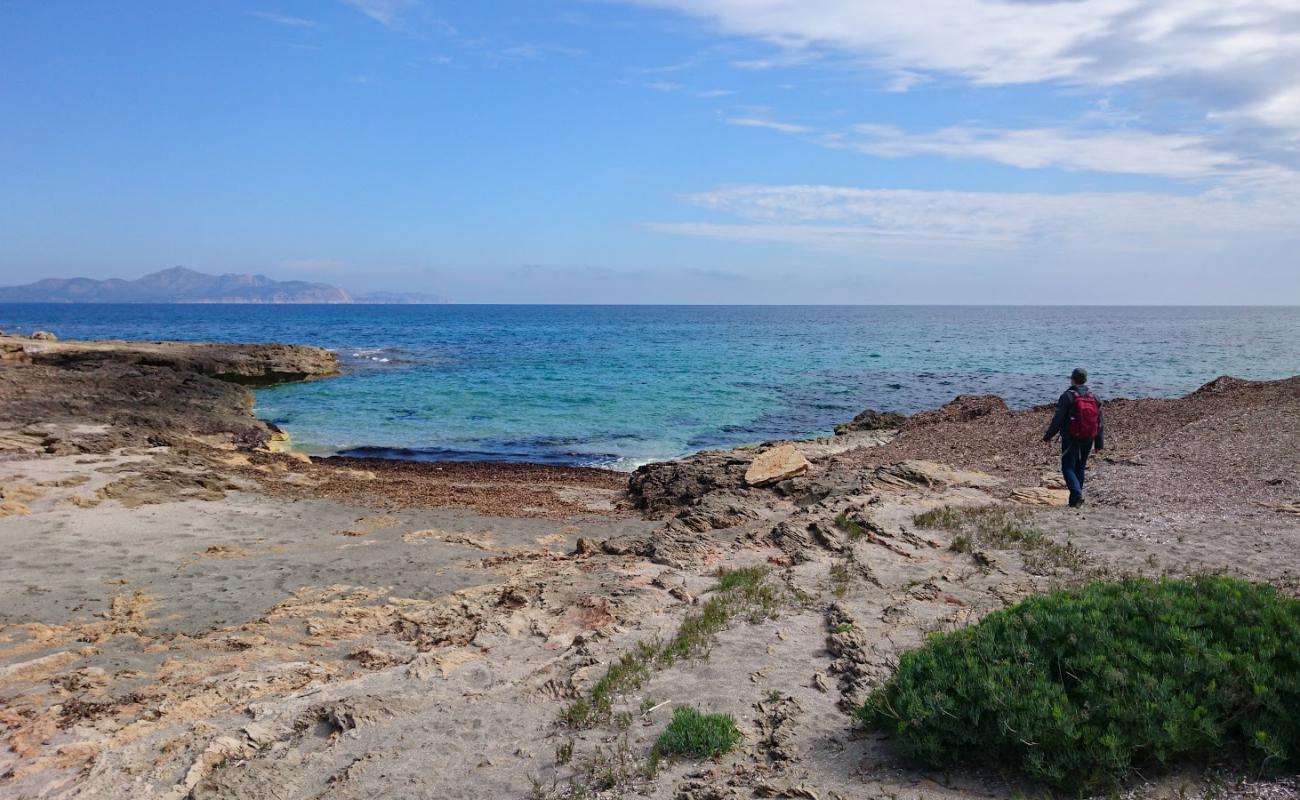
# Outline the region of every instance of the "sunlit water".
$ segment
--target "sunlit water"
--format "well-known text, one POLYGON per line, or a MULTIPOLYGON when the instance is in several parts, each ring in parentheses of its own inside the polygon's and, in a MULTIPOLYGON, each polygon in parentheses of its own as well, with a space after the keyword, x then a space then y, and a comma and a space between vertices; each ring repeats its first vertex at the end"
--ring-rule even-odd
POLYGON ((469 458, 625 467, 703 449, 773 438, 819 435, 865 408, 913 412, 941 404, 962 393, 997 393, 1020 408, 1055 400, 1071 367, 1086 365, 1101 396, 1180 396, 1222 373, 1261 380, 1300 373, 1300 308, 820 307, 0 305, 0 328, 51 329, 64 338, 162 339, 304 343, 334 349, 347 369, 340 378, 259 390, 256 412, 290 432, 298 448, 316 453, 357 451, 410 458, 469 458))

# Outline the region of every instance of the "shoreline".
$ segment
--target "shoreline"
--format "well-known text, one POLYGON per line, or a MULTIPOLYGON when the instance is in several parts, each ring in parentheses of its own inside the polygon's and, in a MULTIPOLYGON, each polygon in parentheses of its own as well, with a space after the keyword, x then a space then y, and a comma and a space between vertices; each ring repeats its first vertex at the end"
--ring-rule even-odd
MULTIPOLYGON (((1040 411, 1012 411, 993 397, 965 397, 911 418, 865 413, 833 436, 702 452, 626 472, 530 464, 307 457, 273 450, 275 430, 253 417, 247 389, 190 358, 150 364, 118 345, 118 356, 62 363, 10 360, 0 364, 0 539, 10 554, 0 572, 0 726, 0 793, 18 798, 306 800, 322 796, 564 797, 572 784, 594 799, 641 795, 657 800, 741 800, 755 796, 912 796, 956 800, 1041 791, 994 768, 938 776, 899 761, 885 740, 855 733, 850 712, 930 630, 961 627, 1030 595, 1099 579, 1227 571, 1300 597, 1300 483, 1292 469, 1300 431, 1300 378, 1258 383, 1219 378, 1181 400, 1108 400, 1108 452, 1095 462, 1086 509, 1066 509, 1053 482, 1055 448, 1034 445, 1046 423, 1040 411), (761 572, 775 607, 738 617, 712 637, 703 656, 667 665, 611 698, 610 714, 576 726, 564 720, 575 701, 590 697, 610 669, 648 642, 671 640, 716 594, 719 569, 761 572), (735 716, 744 738, 739 749, 716 762, 672 761, 648 778, 643 766, 654 740, 680 703, 735 716), (980 533, 983 514, 1025 531, 1015 540, 980 533), (922 524, 931 510, 955 521, 950 528, 922 524)), ((1259 780, 1228 772, 1165 774, 1129 788, 1128 798, 1159 798, 1228 785, 1223 798, 1300 798, 1293 782, 1259 780)))

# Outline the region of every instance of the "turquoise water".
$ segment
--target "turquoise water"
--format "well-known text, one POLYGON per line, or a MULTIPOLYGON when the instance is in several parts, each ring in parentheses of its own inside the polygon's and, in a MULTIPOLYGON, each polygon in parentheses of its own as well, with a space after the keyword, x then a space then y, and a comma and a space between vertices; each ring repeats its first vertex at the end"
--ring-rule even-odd
POLYGON ((866 407, 909 413, 939 405, 960 393, 997 393, 1019 407, 1054 401, 1071 367, 1084 364, 1094 374, 1093 385, 1103 396, 1180 396, 1222 373, 1261 380, 1300 373, 1300 308, 968 307, 322 306, 0 305, 0 327, 47 328, 64 337, 296 342, 332 348, 347 366, 343 377, 258 391, 258 414, 286 428, 300 448, 315 453, 354 451, 411 458, 476 458, 606 465, 621 468, 712 447, 776 438, 823 434, 866 407))

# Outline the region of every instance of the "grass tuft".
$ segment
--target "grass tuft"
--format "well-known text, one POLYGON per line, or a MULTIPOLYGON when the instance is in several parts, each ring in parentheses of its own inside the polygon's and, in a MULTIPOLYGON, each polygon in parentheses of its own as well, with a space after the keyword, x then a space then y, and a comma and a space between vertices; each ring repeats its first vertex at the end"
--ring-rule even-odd
POLYGON ((988 505, 977 507, 940 507, 914 516, 913 521, 918 527, 944 530, 955 534, 948 548, 959 553, 971 553, 980 547, 1020 551, 1024 557, 1025 564, 1031 571, 1048 572, 1056 568, 1065 568, 1074 572, 1087 573, 1094 578, 1101 576, 1088 570, 1088 559, 1085 553, 1071 543, 1060 544, 1030 524, 1031 516, 1025 509, 1002 505, 988 505))
POLYGON ((835 526, 846 533, 851 541, 855 541, 867 535, 868 531, 861 523, 849 516, 847 512, 842 512, 835 517, 834 522, 835 526))
POLYGON ((659 756, 680 756, 700 759, 716 757, 731 750, 742 738, 731 715, 721 714, 702 714, 692 706, 680 706, 675 709, 672 720, 657 740, 653 749, 659 756))
POLYGON ((737 615, 746 614, 752 623, 775 616, 781 597, 778 588, 767 581, 770 570, 762 565, 721 571, 717 574, 718 584, 710 590, 712 596, 695 612, 686 617, 673 637, 666 642, 642 642, 619 658, 592 688, 588 696, 575 699, 561 714, 561 721, 573 728, 585 728, 611 718, 615 697, 638 688, 656 671, 670 666, 678 661, 707 658, 714 636, 728 626, 737 615))

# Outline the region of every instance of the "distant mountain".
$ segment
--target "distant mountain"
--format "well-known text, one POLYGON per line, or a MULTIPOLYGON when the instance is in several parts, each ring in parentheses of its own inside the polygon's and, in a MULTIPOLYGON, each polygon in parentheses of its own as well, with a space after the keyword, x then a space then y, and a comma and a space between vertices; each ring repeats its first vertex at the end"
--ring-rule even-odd
POLYGON ((239 274, 209 275, 178 266, 129 281, 120 279, 97 280, 84 278, 47 279, 23 286, 0 288, 0 302, 17 303, 51 302, 56 303, 303 303, 352 303, 353 299, 346 291, 327 284, 301 281, 277 281, 261 275, 239 274))

